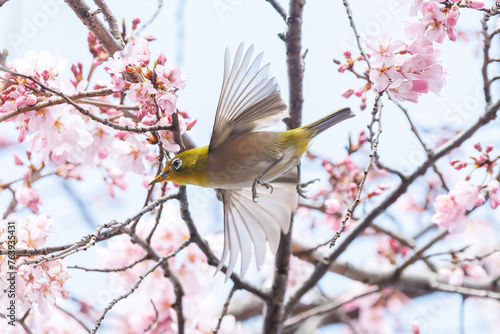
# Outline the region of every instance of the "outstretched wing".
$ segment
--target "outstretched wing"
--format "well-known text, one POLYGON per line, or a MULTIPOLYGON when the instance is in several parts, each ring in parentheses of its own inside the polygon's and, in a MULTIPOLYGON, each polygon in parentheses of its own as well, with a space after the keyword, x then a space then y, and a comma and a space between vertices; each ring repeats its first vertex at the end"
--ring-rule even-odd
POLYGON ((256 262, 259 270, 264 261, 268 242, 272 253, 275 254, 279 245, 281 232, 288 233, 292 216, 298 205, 298 195, 296 190, 297 180, 297 170, 293 167, 290 171, 270 183, 273 187, 273 192, 262 187, 257 188, 258 197, 257 203, 253 202, 251 187, 240 189, 233 189, 229 190, 223 189, 218 190, 218 195, 223 202, 224 210, 224 248, 218 268, 219 271, 229 253, 229 262, 227 266, 226 279, 231 276, 239 254, 241 251, 241 276, 244 276, 249 266, 252 255, 252 244, 256 255, 256 262))
POLYGON ((264 125, 273 124, 287 116, 286 105, 280 95, 279 86, 274 78, 269 77, 269 64, 259 68, 264 53, 260 53, 252 62, 253 44, 244 55, 244 46, 242 42, 237 51, 232 66, 230 62, 230 53, 227 47, 225 53, 224 76, 209 149, 213 150, 219 145, 232 137, 243 133, 252 132, 264 125))

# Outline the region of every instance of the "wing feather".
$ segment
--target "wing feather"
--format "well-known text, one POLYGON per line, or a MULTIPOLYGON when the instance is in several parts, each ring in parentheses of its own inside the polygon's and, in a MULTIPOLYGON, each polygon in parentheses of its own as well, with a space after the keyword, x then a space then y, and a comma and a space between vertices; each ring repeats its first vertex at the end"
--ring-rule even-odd
POLYGON ((237 51, 231 67, 230 52, 226 49, 224 65, 224 76, 209 149, 212 150, 233 137, 241 134, 255 131, 263 127, 263 125, 270 126, 287 116, 285 104, 281 97, 279 87, 275 79, 269 76, 269 64, 260 67, 263 56, 261 52, 252 62, 253 44, 244 54, 244 46, 242 42, 237 51))
POLYGON ((291 218, 297 207, 298 197, 296 190, 296 177, 292 183, 282 178, 270 182, 274 189, 272 195, 259 187, 258 191, 259 197, 257 203, 253 202, 251 188, 235 189, 222 189, 218 190, 224 205, 224 233, 225 239, 230 238, 231 240, 224 240, 224 246, 223 255, 219 264, 219 269, 225 261, 229 252, 229 261, 226 273, 226 280, 233 271, 239 253, 241 252, 241 275, 246 274, 252 255, 252 247, 255 251, 257 265, 259 269, 265 258, 266 240, 269 245, 272 253, 275 254, 279 245, 280 233, 288 233, 290 225, 291 218))

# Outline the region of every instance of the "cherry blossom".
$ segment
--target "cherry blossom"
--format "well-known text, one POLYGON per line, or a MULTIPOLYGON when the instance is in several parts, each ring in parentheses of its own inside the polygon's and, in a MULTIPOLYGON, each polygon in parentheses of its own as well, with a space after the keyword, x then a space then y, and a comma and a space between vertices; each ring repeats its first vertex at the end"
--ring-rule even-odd
POLYGON ((462 206, 454 201, 453 198, 448 195, 440 195, 436 197, 435 208, 435 212, 430 221, 436 224, 441 228, 445 228, 449 227, 451 233, 456 233, 461 232, 465 229, 466 223, 465 213, 466 209, 462 206))
POLYGON ((183 82, 187 79, 181 71, 177 64, 168 62, 163 65, 158 65, 154 68, 157 75, 159 81, 164 84, 166 88, 173 89, 173 88, 184 89, 186 84, 183 82))
POLYGON ((479 187, 474 185, 467 181, 463 181, 458 183, 455 187, 449 194, 452 199, 458 204, 465 208, 466 210, 470 210, 474 207, 479 195, 479 187))
POLYGON ((147 147, 134 136, 130 136, 124 140, 115 139, 112 144, 112 151, 111 155, 113 156, 116 162, 116 166, 121 169, 125 173, 131 171, 141 175, 145 173, 145 167, 142 160, 149 151, 147 147))
POLYGON ((500 184, 498 180, 494 179, 489 182, 487 186, 487 190, 489 191, 490 199, 490 206, 492 209, 496 209, 500 204, 500 196, 499 192, 500 184))
POLYGON ((43 201, 38 192, 34 188, 30 187, 24 184, 15 192, 15 197, 17 201, 28 208, 35 213, 38 213, 38 205, 42 204, 43 201))

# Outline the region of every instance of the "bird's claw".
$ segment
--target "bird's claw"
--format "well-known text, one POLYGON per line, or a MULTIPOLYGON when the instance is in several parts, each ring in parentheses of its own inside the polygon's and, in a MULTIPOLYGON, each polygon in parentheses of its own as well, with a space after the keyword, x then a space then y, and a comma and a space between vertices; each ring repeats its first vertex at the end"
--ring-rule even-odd
POLYGON ((304 194, 308 191, 304 189, 309 185, 321 180, 319 178, 315 178, 317 179, 314 179, 304 183, 298 183, 296 189, 298 194, 305 199, 308 199, 308 197, 304 194))
POLYGON ((256 200, 258 197, 256 188, 257 184, 264 186, 267 189, 271 189, 271 193, 270 191, 271 195, 273 191, 273 186, 260 180, 259 178, 256 178, 253 183, 252 188, 252 199, 255 203, 257 202, 256 200))

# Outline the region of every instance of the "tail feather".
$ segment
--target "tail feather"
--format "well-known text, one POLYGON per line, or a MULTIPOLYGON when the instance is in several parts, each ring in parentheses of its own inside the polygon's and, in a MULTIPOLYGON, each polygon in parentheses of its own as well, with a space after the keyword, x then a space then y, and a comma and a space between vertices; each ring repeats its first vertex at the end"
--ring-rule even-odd
POLYGON ((304 126, 302 127, 308 130, 317 130, 312 134, 312 138, 313 137, 321 133, 331 127, 345 120, 355 116, 351 109, 347 107, 336 111, 310 124, 304 126))

